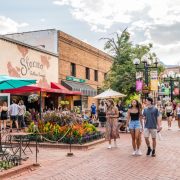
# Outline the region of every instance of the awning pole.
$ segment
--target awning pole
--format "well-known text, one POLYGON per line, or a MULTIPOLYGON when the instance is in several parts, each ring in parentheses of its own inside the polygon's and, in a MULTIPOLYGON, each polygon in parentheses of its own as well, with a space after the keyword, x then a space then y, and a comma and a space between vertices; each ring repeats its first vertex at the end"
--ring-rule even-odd
POLYGON ((42 91, 40 89, 40 121, 42 118, 42 91))

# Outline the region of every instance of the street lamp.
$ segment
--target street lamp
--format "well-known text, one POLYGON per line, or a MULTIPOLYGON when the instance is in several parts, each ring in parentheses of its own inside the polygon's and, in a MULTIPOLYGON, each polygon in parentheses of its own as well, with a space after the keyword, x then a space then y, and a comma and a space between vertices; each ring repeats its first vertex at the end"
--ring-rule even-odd
MULTIPOLYGON (((145 83, 148 88, 149 85, 148 76, 149 70, 155 68, 156 70, 159 62, 159 59, 155 57, 156 58, 151 59, 153 60, 151 62, 150 56, 149 54, 145 54, 141 59, 140 61, 138 58, 135 58, 133 61, 133 62, 136 67, 137 70, 144 70, 145 78, 145 83), (137 67, 142 63, 144 66, 142 67, 137 67)), ((146 94, 145 96, 147 99, 148 95, 148 94, 146 94)))
POLYGON ((171 71, 167 74, 163 74, 162 79, 163 77, 164 81, 169 81, 170 82, 170 86, 171 92, 170 91, 171 103, 173 100, 173 85, 175 81, 178 81, 179 87, 180 90, 180 74, 176 74, 172 71, 171 71))

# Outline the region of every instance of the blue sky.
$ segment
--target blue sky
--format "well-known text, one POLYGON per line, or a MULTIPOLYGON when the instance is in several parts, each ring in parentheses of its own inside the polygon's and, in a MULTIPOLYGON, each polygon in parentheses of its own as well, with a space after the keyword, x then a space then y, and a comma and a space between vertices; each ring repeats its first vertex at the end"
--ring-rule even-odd
POLYGON ((154 50, 161 61, 167 64, 172 64, 177 65, 180 61, 180 30, 179 32, 180 24, 180 0, 174 0, 152 0, 149 2, 146 0, 89 0, 0 0, 0 34, 45 29, 50 29, 55 28, 61 30, 86 42, 102 50, 104 42, 99 40, 101 37, 109 37, 112 32, 120 32, 127 26, 132 36, 133 43, 145 44, 150 42, 154 44, 154 50))

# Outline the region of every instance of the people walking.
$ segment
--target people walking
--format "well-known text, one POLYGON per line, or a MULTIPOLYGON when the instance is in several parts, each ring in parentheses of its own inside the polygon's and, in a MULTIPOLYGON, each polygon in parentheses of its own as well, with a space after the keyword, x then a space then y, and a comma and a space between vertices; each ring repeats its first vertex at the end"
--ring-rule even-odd
MULTIPOLYGON (((160 100, 159 102, 158 100, 156 107, 158 109, 159 115, 158 117, 161 128, 162 126, 162 121, 163 111, 164 111, 163 107, 160 100)), ((162 136, 160 130, 158 133, 159 140, 162 140, 162 136)))
POLYGON ((151 155, 152 152, 152 157, 155 157, 156 155, 156 151, 155 153, 156 147, 156 141, 157 131, 160 131, 160 124, 158 118, 159 113, 157 108, 153 106, 153 99, 150 97, 149 96, 146 100, 146 102, 147 108, 145 108, 143 114, 145 118, 144 136, 145 138, 146 144, 148 149, 147 150, 147 154, 145 155, 151 155), (151 134, 152 142, 152 149, 151 147, 149 139, 149 138, 151 134))
POLYGON ((180 131, 180 103, 178 103, 176 108, 176 112, 178 120, 178 125, 180 131))
POLYGON ((117 147, 116 139, 119 138, 118 122, 118 118, 119 114, 118 110, 114 103, 115 102, 111 99, 110 99, 108 100, 107 101, 107 105, 106 120, 107 118, 106 127, 106 138, 109 142, 108 149, 111 149, 112 148, 111 144, 111 140, 114 139, 114 146, 117 147))
POLYGON ((1 129, 5 129, 4 130, 6 129, 6 125, 8 117, 8 109, 7 102, 4 101, 2 107, 0 108, 1 116, 1 129), (3 123, 3 127, 2 125, 3 123))
POLYGON ((26 126, 24 118, 26 111, 26 106, 24 105, 24 101, 22 100, 19 101, 20 110, 18 114, 18 120, 20 129, 23 128, 27 127, 26 126))
POLYGON ((96 120, 96 113, 97 109, 95 103, 92 103, 91 108, 91 117, 94 123, 96 120))
POLYGON ((100 104, 98 110, 99 108, 98 113, 99 122, 101 123, 101 127, 104 127, 104 125, 106 121, 106 112, 107 108, 105 103, 102 99, 100 102, 100 104))
POLYGON ((175 121, 176 119, 176 110, 177 104, 175 100, 173 100, 172 104, 173 108, 173 112, 172 121, 175 121))
POLYGON ((143 127, 142 116, 142 112, 140 103, 136 100, 132 100, 131 104, 131 108, 129 108, 127 115, 127 127, 129 126, 130 131, 132 139, 133 152, 132 155, 142 155, 142 153, 140 149, 141 139, 141 132, 140 132, 143 127))
POLYGON ((172 121, 173 113, 173 107, 171 102, 169 101, 166 107, 165 108, 165 113, 167 118, 168 126, 168 130, 171 130, 172 121))
POLYGON ((10 124, 10 132, 12 132, 12 125, 14 121, 18 132, 19 128, 18 123, 18 114, 20 110, 21 109, 19 105, 16 104, 16 99, 14 99, 13 98, 12 103, 10 106, 9 111, 11 123, 10 124))

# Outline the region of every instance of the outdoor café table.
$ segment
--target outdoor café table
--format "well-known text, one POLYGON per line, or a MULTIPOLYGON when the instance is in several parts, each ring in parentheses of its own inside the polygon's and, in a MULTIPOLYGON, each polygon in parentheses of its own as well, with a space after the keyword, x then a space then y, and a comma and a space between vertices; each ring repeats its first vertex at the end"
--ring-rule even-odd
POLYGON ((22 155, 22 137, 24 137, 33 133, 18 132, 16 133, 10 133, 9 136, 19 136, 20 142, 19 146, 20 144, 19 152, 20 159, 20 163, 21 165, 22 155))

